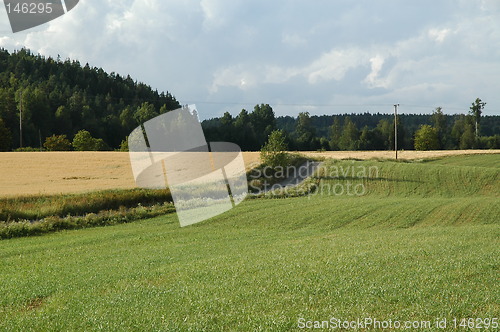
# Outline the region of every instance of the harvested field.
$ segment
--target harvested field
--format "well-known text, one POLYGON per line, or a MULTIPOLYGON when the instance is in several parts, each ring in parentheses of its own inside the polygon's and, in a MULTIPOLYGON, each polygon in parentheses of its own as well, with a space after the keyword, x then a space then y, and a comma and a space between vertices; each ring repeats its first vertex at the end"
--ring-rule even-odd
MULTIPOLYGON (((351 158, 364 160, 377 158, 384 159, 391 159, 395 158, 395 151, 327 151, 325 152, 306 152, 305 154, 311 157, 319 157, 339 159, 349 159, 351 158)), ((413 160, 435 158, 450 156, 476 154, 496 154, 500 153, 500 150, 440 150, 435 151, 398 151, 398 158, 409 160, 413 160)))
MULTIPOLYGON (((5 152, 0 154, 0 197, 8 197, 26 195, 74 193, 110 189, 127 189, 135 187, 128 153, 118 152, 5 152)), ((332 151, 328 152, 305 152, 307 156, 343 159, 354 158, 361 159, 384 158, 394 158, 394 152, 388 151, 332 151)), ((500 150, 459 150, 455 151, 399 151, 399 159, 421 159, 466 154, 500 153, 500 150)), ((247 169, 254 167, 259 163, 259 152, 245 152, 243 155, 247 169)))
MULTIPOLYGON (((75 193, 111 189, 127 189, 134 188, 135 184, 128 153, 120 152, 2 152, 0 156, 0 197, 6 197, 30 195, 47 194, 75 193)), ((244 153, 245 164, 249 169, 259 163, 259 152, 254 152, 244 153)))

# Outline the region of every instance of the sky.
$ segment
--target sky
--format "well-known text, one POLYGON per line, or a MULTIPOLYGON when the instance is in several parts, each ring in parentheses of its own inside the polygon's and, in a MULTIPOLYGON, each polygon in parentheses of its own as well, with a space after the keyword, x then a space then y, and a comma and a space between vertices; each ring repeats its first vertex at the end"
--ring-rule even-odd
POLYGON ((417 1, 387 0, 276 0, 81 0, 79 4, 65 15, 36 28, 13 34, 4 7, 0 5, 0 46, 10 51, 26 47, 45 56, 68 58, 123 75, 127 75, 160 91, 169 91, 183 104, 196 104, 202 119, 220 116, 227 111, 235 116, 243 109, 252 110, 255 104, 267 103, 272 106, 277 116, 287 115, 296 116, 299 112, 308 111, 312 115, 369 112, 391 113, 395 103, 400 103, 400 113, 431 113, 438 105, 448 114, 467 112, 472 102, 478 97, 487 102, 484 115, 500 115, 500 0, 421 0, 417 1))

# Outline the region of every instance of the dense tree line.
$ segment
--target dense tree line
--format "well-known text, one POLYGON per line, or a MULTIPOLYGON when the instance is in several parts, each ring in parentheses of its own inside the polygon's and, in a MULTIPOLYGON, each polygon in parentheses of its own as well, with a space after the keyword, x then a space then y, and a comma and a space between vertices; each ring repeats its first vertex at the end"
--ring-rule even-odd
MULTIPOLYGON (((29 50, 22 49, 11 54, 0 48, 0 151, 16 150, 21 146, 43 148, 50 150, 98 150, 126 148, 126 136, 138 125, 158 115, 180 107, 178 101, 169 93, 155 91, 148 85, 134 81, 130 76, 124 77, 114 73, 108 74, 103 69, 81 64, 77 61, 55 59, 32 54, 29 50), (22 137, 20 137, 20 117, 22 121, 22 137)), ((307 112, 302 112, 296 117, 276 117, 270 104, 258 104, 249 112, 243 108, 235 118, 228 111, 221 117, 203 121, 202 125, 208 141, 227 141, 237 143, 243 150, 256 151, 262 149, 272 131, 280 130, 290 150, 390 150, 394 148, 394 118, 392 114, 371 113, 312 116, 307 112)), ((398 117, 398 145, 400 149, 445 149, 500 148, 500 116, 482 116, 482 111, 486 104, 478 98, 472 103, 467 114, 445 115, 439 107, 431 115, 403 114, 398 117)))
MULTIPOLYGON (((276 129, 283 131, 289 148, 293 150, 394 150, 394 114, 371 113, 312 116, 307 112, 302 112, 296 117, 275 117, 271 106, 262 104, 255 106, 253 113, 242 110, 234 119, 228 111, 221 117, 207 120, 202 123, 208 141, 216 141, 223 140, 238 143, 243 150, 257 151, 262 147, 269 133, 276 129)), ((478 98, 472 105, 468 114, 445 115, 439 106, 430 115, 414 114, 402 114, 398 116, 398 148, 407 150, 418 149, 424 150, 439 149, 481 149, 500 148, 500 116, 483 116, 475 110, 483 103, 478 98)))
POLYGON ((257 151, 264 145, 268 137, 277 127, 275 114, 272 108, 269 104, 261 104, 255 106, 253 111, 250 113, 244 109, 234 118, 228 111, 221 117, 203 121, 202 125, 207 141, 226 141, 235 143, 239 145, 243 151, 257 151))
POLYGON ((82 66, 78 61, 55 59, 32 54, 29 50, 22 49, 11 54, 4 49, 0 49, 0 151, 20 148, 20 111, 22 115, 22 146, 40 147, 48 137, 55 135, 66 135, 68 139, 73 140, 76 134, 82 130, 86 130, 97 139, 101 139, 104 144, 95 145, 102 149, 118 148, 123 139, 137 126, 144 121, 164 112, 180 107, 178 101, 168 92, 159 93, 146 84, 136 82, 129 76, 123 77, 115 73, 108 74, 102 68, 90 67, 88 63, 82 66))

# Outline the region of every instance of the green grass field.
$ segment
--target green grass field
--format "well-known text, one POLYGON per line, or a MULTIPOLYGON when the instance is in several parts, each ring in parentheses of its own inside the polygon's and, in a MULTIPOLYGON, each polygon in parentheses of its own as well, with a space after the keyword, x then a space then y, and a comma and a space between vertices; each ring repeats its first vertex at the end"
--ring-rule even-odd
POLYGON ((437 159, 429 161, 429 163, 434 164, 444 165, 465 166, 479 167, 500 168, 500 159, 498 155, 492 154, 494 155, 469 155, 455 156, 437 159))
POLYGON ((312 180, 319 188, 362 184, 366 190, 363 196, 337 195, 327 191, 303 197, 247 200, 231 211, 194 226, 180 228, 175 214, 121 225, 60 232, 42 236, 0 240, 0 330, 70 330, 197 331, 201 330, 284 331, 298 328, 299 319, 325 321, 333 317, 348 320, 370 317, 380 320, 419 321, 434 321, 439 318, 494 318, 500 316, 500 200, 499 155, 480 156, 456 157, 426 162, 354 161, 329 161, 327 170, 312 180), (378 167, 378 177, 346 176, 336 177, 330 170, 354 168, 357 172, 366 167, 378 167))

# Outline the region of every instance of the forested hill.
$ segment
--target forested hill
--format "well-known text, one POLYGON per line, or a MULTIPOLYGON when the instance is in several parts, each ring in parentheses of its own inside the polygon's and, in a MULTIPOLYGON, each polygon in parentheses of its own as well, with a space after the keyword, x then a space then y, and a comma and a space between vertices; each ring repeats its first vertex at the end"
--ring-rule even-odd
MULTIPOLYGON (((102 68, 91 67, 87 64, 83 66, 77 61, 48 58, 34 54, 25 49, 12 53, 0 48, 0 151, 18 150, 20 146, 41 149, 43 145, 49 150, 109 150, 126 147, 126 138, 132 130, 145 121, 165 112, 179 108, 181 104, 168 92, 158 92, 145 84, 134 81, 130 76, 124 77, 114 73, 107 74, 102 68), (22 116, 22 136, 20 137, 20 112, 22 116)), ((294 117, 276 117, 272 107, 266 103, 255 106, 253 111, 242 110, 234 118, 228 111, 221 117, 203 121, 202 125, 208 141, 225 141, 237 143, 244 150, 259 150, 264 144, 272 131, 280 129, 284 131, 290 150, 385 150, 394 148, 394 122, 392 114, 351 114, 311 116, 305 111, 294 117)), ((401 115, 398 120, 398 148, 403 149, 441 149, 500 148, 500 116, 482 116, 480 111, 475 115, 471 114, 445 115, 438 106, 432 115, 401 115)), ((479 97, 476 101, 477 106, 483 106, 479 97)), ((470 105, 464 105, 465 112, 470 105)))
POLYGON ((161 113, 181 107, 178 102, 168 91, 159 93, 146 84, 136 82, 130 76, 124 77, 114 73, 107 74, 103 69, 81 64, 77 61, 55 59, 32 54, 29 50, 24 49, 11 53, 0 48, 0 151, 15 149, 20 147, 19 130, 19 111, 22 107, 23 146, 39 147, 46 137, 56 134, 64 134, 71 140, 78 131, 84 129, 90 132, 93 137, 102 138, 109 149, 117 148, 122 140, 140 123, 161 113))

